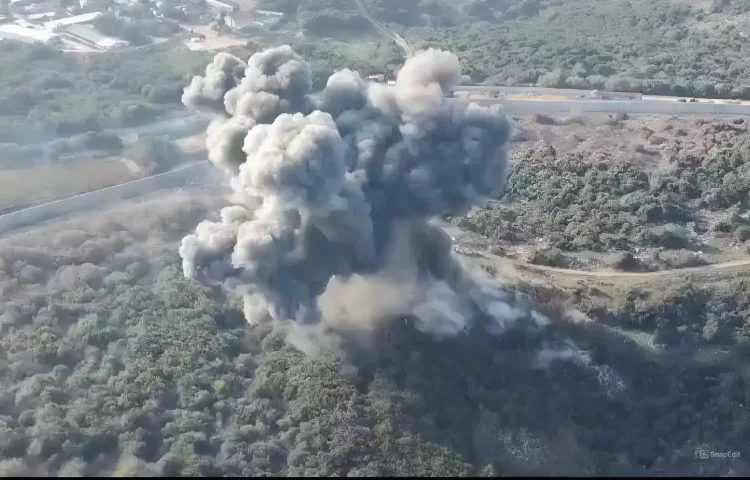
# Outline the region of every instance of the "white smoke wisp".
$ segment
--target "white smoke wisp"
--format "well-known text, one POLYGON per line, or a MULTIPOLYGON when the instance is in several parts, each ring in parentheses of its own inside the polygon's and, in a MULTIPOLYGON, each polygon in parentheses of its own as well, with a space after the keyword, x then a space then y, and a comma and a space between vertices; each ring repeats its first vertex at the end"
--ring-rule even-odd
POLYGON ((331 76, 324 91, 314 96, 309 67, 288 45, 256 53, 246 62, 222 53, 185 91, 183 102, 191 108, 217 111, 221 104, 223 118, 210 125, 207 138, 209 160, 229 177, 233 206, 223 209, 220 222, 205 221, 183 240, 180 250, 185 275, 203 282, 222 285, 244 295, 246 319, 252 323, 268 319, 322 327, 373 330, 396 318, 412 317, 418 329, 438 335, 454 335, 469 328, 478 311, 496 319, 496 328, 532 314, 513 295, 470 276, 453 255, 450 237, 428 220, 442 214, 461 214, 483 196, 501 194, 504 188, 511 126, 500 106, 485 107, 446 97, 446 93, 462 79, 457 56, 438 50, 422 51, 406 62, 392 87, 368 83, 353 72, 345 69, 331 76))

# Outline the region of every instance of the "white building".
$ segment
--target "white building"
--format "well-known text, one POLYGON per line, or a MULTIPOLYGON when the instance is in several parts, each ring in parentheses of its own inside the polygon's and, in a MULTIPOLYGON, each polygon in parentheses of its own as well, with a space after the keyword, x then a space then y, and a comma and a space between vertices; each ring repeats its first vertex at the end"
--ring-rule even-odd
POLYGON ((92 44, 107 50, 129 47, 129 42, 118 38, 111 37, 104 35, 98 31, 93 26, 76 24, 65 27, 64 31, 69 34, 82 40, 87 43, 92 44))
POLYGON ((109 50, 127 48, 130 44, 126 41, 121 39, 109 37, 106 37, 97 42, 97 45, 102 48, 109 50))
POLYGON ((4 24, 0 26, 0 38, 20 41, 28 43, 40 43, 49 45, 53 45, 61 42, 60 35, 42 30, 29 28, 14 24, 4 24))
POLYGON ((33 21, 37 21, 54 18, 56 14, 55 12, 41 12, 43 13, 32 14, 27 17, 28 19, 33 21))
POLYGON ((283 17, 285 13, 281 12, 273 11, 259 9, 255 9, 254 11, 259 14, 268 16, 272 16, 283 17))
POLYGON ((231 2, 228 0, 224 1, 216 0, 205 0, 208 7, 216 11, 227 13, 231 13, 235 12, 239 10, 239 6, 233 2, 231 2))
POLYGON ((33 23, 28 21, 24 19, 16 19, 14 23, 22 27, 27 28, 33 29, 36 27, 33 23))
POLYGON ((85 14, 69 17, 47 22, 44 23, 45 28, 49 31, 53 31, 56 29, 61 27, 91 22, 97 18, 102 15, 102 12, 92 12, 85 14))

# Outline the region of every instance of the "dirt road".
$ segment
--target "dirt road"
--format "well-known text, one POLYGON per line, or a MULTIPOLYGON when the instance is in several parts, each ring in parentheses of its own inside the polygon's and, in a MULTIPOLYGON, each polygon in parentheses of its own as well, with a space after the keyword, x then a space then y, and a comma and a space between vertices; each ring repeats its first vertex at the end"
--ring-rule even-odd
MULTIPOLYGON (((656 272, 629 272, 613 270, 606 270, 590 271, 570 269, 531 264, 523 261, 495 255, 485 251, 474 250, 470 245, 469 247, 475 254, 466 256, 479 263, 489 264, 498 269, 510 267, 520 270, 533 271, 579 278, 586 277, 607 278, 612 279, 621 278, 644 279, 663 277, 690 275, 698 275, 737 270, 748 270, 744 267, 750 267, 750 256, 741 259, 696 267, 655 271, 656 272)), ((440 221, 440 224, 446 232, 454 238, 454 243, 461 245, 467 233, 452 225, 440 221)))
POLYGON ((515 267, 521 269, 541 271, 555 274, 579 277, 622 278, 635 278, 646 279, 656 277, 664 277, 694 274, 695 275, 706 274, 718 271, 725 271, 750 266, 750 257, 743 259, 696 267, 692 267, 651 272, 629 272, 610 270, 589 271, 559 268, 532 264, 521 261, 509 259, 482 252, 478 256, 493 263, 511 264, 515 267))
POLYGON ((404 51, 406 57, 410 57, 412 55, 412 51, 405 39, 395 32, 371 16, 371 15, 361 0, 354 0, 356 5, 362 16, 372 23, 374 27, 385 36, 394 40, 399 47, 404 51))

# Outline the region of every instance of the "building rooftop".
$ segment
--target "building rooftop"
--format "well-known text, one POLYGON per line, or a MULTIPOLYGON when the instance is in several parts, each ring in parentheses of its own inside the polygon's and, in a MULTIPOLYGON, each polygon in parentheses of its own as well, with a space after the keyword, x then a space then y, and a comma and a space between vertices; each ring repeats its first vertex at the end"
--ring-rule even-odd
POLYGON ((102 12, 93 12, 85 14, 69 17, 47 22, 44 25, 47 30, 53 30, 58 27, 90 22, 102 15, 102 12))
POLYGON ((28 19, 31 20, 40 20, 46 18, 52 18, 57 14, 54 12, 44 12, 40 13, 28 15, 28 19))
POLYGON ((236 3, 232 2, 228 0, 206 0, 206 3, 210 6, 218 7, 219 8, 228 10, 233 12, 239 10, 239 8, 236 3))
POLYGON ((281 17, 285 15, 283 12, 265 10, 259 9, 255 9, 254 11, 259 14, 263 15, 272 16, 277 16, 281 17))
POLYGON ((127 41, 120 39, 107 36, 101 33, 91 26, 87 25, 74 24, 66 27, 65 31, 86 41, 93 43, 102 48, 111 48, 115 46, 125 46, 129 44, 127 41))
POLYGON ((33 41, 41 42, 45 43, 58 38, 60 35, 42 30, 29 28, 14 24, 4 24, 0 26, 0 36, 4 38, 16 39, 20 40, 27 39, 33 41))

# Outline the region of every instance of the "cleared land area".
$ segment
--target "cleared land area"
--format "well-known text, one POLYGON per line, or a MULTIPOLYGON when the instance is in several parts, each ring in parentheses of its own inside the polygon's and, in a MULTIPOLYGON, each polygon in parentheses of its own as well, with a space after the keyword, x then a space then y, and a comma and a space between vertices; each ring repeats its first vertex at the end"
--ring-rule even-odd
POLYGON ((77 161, 64 165, 41 166, 31 169, 12 170, 0 171, 0 210, 4 213, 22 208, 84 193, 94 190, 117 185, 138 178, 136 174, 121 159, 114 157, 104 159, 84 160, 77 161))

